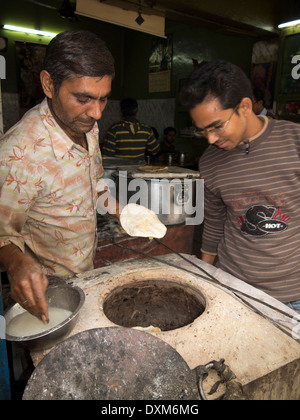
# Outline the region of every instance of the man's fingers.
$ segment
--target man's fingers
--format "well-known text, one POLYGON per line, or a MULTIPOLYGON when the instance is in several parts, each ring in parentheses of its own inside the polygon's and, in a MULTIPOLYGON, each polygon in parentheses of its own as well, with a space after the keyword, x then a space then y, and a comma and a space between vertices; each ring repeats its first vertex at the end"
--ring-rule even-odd
POLYGON ((48 280, 46 276, 42 274, 34 273, 28 278, 22 280, 12 289, 11 294, 12 298, 31 314, 37 317, 45 322, 49 322, 48 307, 45 297, 45 292, 47 288, 48 284, 48 280))
POLYGON ((48 286, 48 280, 45 275, 42 275, 42 277, 38 276, 33 276, 32 282, 31 287, 32 285, 32 292, 34 300, 34 309, 36 313, 36 317, 37 316, 45 322, 49 322, 48 307, 48 305, 45 298, 45 292, 48 286))

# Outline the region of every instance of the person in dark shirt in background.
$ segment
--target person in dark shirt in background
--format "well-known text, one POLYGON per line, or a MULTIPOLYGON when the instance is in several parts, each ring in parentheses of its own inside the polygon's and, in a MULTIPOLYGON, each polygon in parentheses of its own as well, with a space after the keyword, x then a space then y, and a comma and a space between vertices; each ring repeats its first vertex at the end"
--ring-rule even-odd
POLYGON ((162 162, 166 162, 168 157, 168 154, 172 154, 175 157, 177 157, 178 153, 176 150, 175 145, 175 141, 177 130, 173 127, 166 127, 164 130, 164 138, 160 145, 160 151, 158 159, 162 162))
POLYGON ((129 158, 134 161, 145 160, 145 154, 156 156, 160 149, 159 143, 150 126, 141 122, 137 119, 138 109, 138 104, 135 99, 125 98, 120 103, 120 108, 122 116, 122 120, 112 125, 108 130, 105 136, 103 146, 103 155, 105 156, 123 158, 129 158))
POLYGON ((265 104, 264 95, 262 90, 260 89, 254 89, 253 92, 254 95, 253 110, 256 115, 264 115, 268 117, 270 119, 276 119, 276 117, 273 113, 266 109, 265 104))

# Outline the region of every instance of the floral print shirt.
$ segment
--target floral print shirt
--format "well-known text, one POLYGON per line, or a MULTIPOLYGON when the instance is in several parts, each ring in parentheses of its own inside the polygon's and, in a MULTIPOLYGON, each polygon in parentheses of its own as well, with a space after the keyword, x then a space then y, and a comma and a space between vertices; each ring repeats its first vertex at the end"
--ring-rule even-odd
POLYGON ((104 174, 98 140, 98 130, 97 123, 87 135, 88 151, 73 142, 57 124, 48 106, 47 99, 44 101, 26 113, 24 117, 1 138, 0 143, 0 247, 10 244, 15 244, 25 253, 35 256, 46 270, 47 274, 63 278, 92 269, 97 235, 96 203, 97 199, 96 184, 104 174))

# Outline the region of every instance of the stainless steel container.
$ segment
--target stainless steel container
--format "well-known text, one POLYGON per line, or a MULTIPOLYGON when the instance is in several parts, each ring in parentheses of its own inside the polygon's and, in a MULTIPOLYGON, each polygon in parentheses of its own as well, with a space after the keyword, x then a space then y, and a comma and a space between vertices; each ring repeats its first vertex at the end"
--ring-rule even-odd
POLYGON ((189 210, 193 208, 195 202, 196 192, 196 181, 199 176, 198 172, 183 170, 180 168, 170 167, 167 172, 159 173, 149 173, 140 171, 132 172, 120 171, 114 174, 116 181, 117 197, 121 204, 125 205, 129 203, 134 203, 142 205, 154 211, 157 215, 161 222, 167 226, 181 224, 185 223, 187 218, 192 215, 189 210))
POLYGON ((106 179, 110 179, 114 180, 113 176, 112 175, 119 170, 120 166, 121 168, 125 167, 132 168, 132 166, 140 165, 144 165, 145 164, 145 160, 143 159, 138 162, 134 162, 133 160, 128 158, 124 158, 108 157, 104 156, 102 159, 102 163, 104 170, 104 174, 103 178, 106 179))
MULTIPOLYGON (((18 337, 6 334, 6 339, 9 341, 16 342, 23 346, 32 350, 42 350, 50 348, 59 342, 63 340, 66 335, 71 331, 76 324, 79 312, 83 305, 85 300, 85 293, 78 287, 73 287, 67 284, 62 284, 64 285, 49 286, 45 294, 46 300, 49 306, 61 308, 69 310, 72 312, 70 316, 58 325, 44 332, 30 336, 18 337)), ((22 313, 27 312, 19 304, 15 304, 5 312, 5 318, 7 325, 13 318, 22 313)))
POLYGON ((168 165, 172 165, 173 161, 173 154, 169 153, 167 157, 168 161, 168 165))
POLYGON ((187 158, 187 154, 185 152, 181 152, 179 155, 179 156, 178 160, 180 164, 184 164, 186 162, 187 158))

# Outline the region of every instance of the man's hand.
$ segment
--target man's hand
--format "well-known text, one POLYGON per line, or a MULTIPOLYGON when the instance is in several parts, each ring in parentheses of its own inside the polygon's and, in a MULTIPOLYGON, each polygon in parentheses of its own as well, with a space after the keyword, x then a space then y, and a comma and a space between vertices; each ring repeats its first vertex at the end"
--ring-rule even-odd
POLYGON ((45 322, 49 322, 48 307, 45 297, 45 292, 48 285, 48 280, 43 271, 41 265, 30 257, 22 253, 19 248, 14 245, 9 245, 0 249, 0 262, 6 269, 11 287, 11 297, 25 309, 33 315, 45 322))
POLYGON ((98 198, 96 208, 97 206, 97 212, 100 214, 105 214, 107 213, 120 219, 120 216, 123 209, 123 206, 112 196, 108 187, 103 179, 102 179, 97 183, 96 190, 98 193, 98 198))

